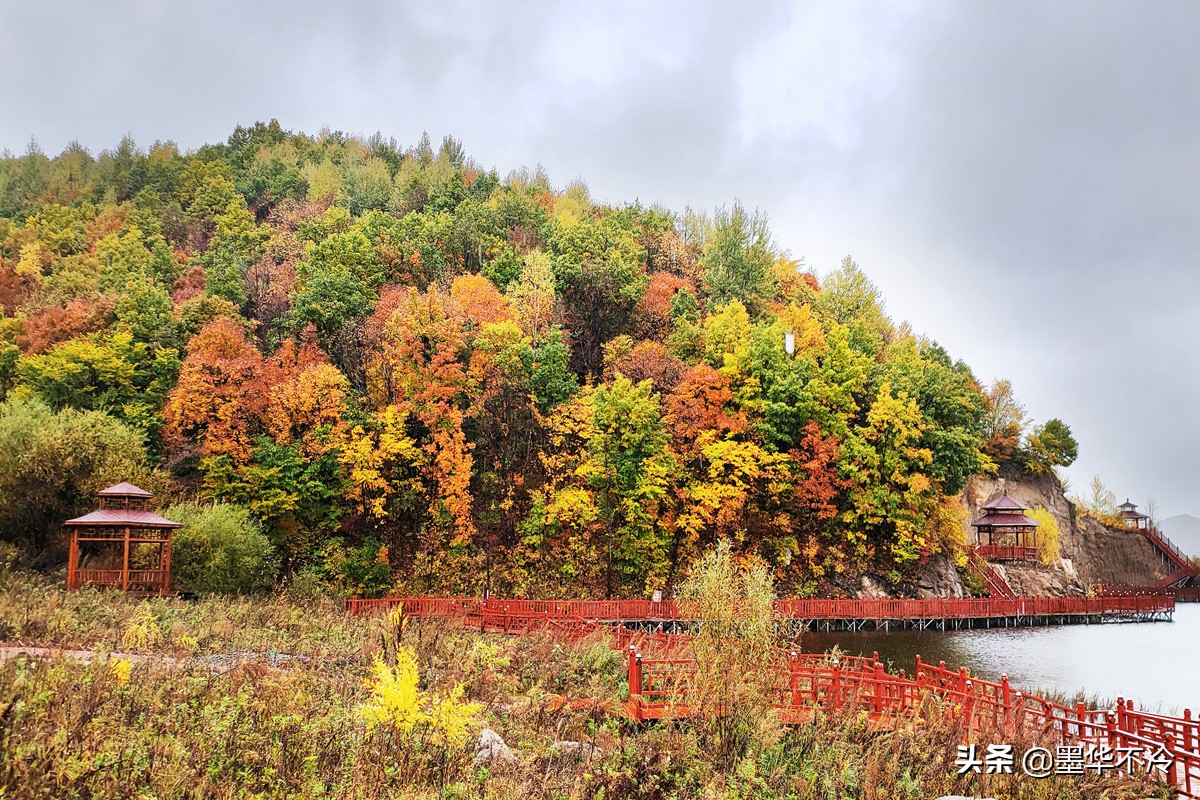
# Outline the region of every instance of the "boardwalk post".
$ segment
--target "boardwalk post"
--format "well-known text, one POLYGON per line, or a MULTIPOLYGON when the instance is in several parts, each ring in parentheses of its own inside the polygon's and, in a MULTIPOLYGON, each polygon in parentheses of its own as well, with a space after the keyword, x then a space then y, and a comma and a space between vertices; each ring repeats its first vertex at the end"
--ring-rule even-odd
POLYGON ((968 733, 974 729, 974 718, 975 702, 973 682, 968 679, 964 679, 963 689, 964 693, 964 702, 963 711, 966 723, 968 733))
POLYGON ((1184 709, 1183 716, 1184 720, 1183 731, 1183 749, 1192 751, 1196 750, 1197 745, 1196 734, 1196 728, 1192 718, 1192 713, 1190 709, 1184 709))
POLYGON ((882 695, 884 690, 883 685, 884 680, 883 665, 876 660, 874 666, 873 704, 873 710, 879 715, 882 711, 883 700, 882 695))
POLYGON ((1177 751, 1176 744, 1173 738, 1167 734, 1162 737, 1165 748, 1170 760, 1171 765, 1167 774, 1169 782, 1177 786, 1182 782, 1182 778, 1187 774, 1186 769, 1186 764, 1180 763, 1177 757, 1177 751))
POLYGON ((1086 738, 1088 734, 1085 726, 1085 722, 1087 718, 1087 712, 1086 705, 1082 702, 1077 702, 1075 709, 1077 718, 1077 733, 1080 738, 1086 738))
POLYGON ((1001 700, 1004 725, 1011 730, 1012 715, 1011 694, 1011 689, 1006 673, 1001 675, 1000 683, 1001 691, 1001 700))
POLYGON ((801 700, 799 692, 800 668, 798 653, 794 651, 789 653, 789 686, 791 697, 791 706, 794 708, 800 706, 801 700))
POLYGON ((831 671, 831 681, 829 689, 830 696, 827 698, 830 704, 831 710, 836 711, 840 704, 840 666, 838 661, 834 658, 831 671))

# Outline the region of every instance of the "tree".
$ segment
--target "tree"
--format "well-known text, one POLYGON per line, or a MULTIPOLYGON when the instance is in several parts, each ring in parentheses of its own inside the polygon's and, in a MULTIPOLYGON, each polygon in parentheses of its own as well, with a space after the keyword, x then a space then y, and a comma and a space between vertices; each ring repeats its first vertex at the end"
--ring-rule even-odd
POLYGON ((766 217, 756 212, 750 215, 738 201, 730 209, 722 208, 717 211, 711 232, 705 242, 700 262, 703 269, 710 300, 715 304, 724 304, 737 299, 755 314, 762 310, 775 293, 773 266, 775 259, 775 249, 770 236, 766 217))
POLYGON ((550 223, 547 250, 551 257, 558 294, 564 304, 564 318, 571 335, 572 365, 579 375, 598 376, 602 371, 604 343, 631 328, 631 310, 641 298, 648 281, 644 271, 645 253, 634 232, 617 213, 605 213, 596 218, 586 215, 573 220, 555 220, 550 223))
POLYGON ((87 410, 104 410, 156 437, 163 424, 162 409, 180 368, 177 350, 170 348, 154 348, 135 340, 129 331, 121 330, 108 336, 96 334, 69 340, 42 354, 23 357, 16 366, 21 382, 56 409, 69 407, 87 410))
POLYGON ((540 251, 532 251, 523 257, 520 276, 508 286, 507 293, 516 309, 521 325, 526 334, 534 338, 546 335, 554 320, 556 298, 553 273, 550 262, 546 255, 540 251))
POLYGON ((563 338, 562 331, 556 328, 551 330, 533 346, 530 352, 531 362, 528 371, 528 390, 536 399, 540 408, 546 410, 574 396, 579 388, 577 377, 569 368, 570 352, 563 338))
POLYGON ((847 541, 859 554, 881 556, 895 568, 902 568, 940 549, 932 534, 938 495, 926 473, 932 461, 932 452, 920 446, 921 435, 927 425, 916 403, 904 393, 893 394, 890 385, 883 383, 864 421, 842 445, 841 476, 848 481, 847 508, 842 516, 847 541))
POLYGON ((1078 446, 1068 426, 1059 419, 1051 419, 1042 425, 1036 426, 1027 436, 1024 454, 1026 467, 1034 472, 1048 472, 1057 466, 1068 466, 1074 462, 1078 455, 1078 446))
POLYGON ((25 547, 30 554, 49 564, 62 553, 66 539, 60 535, 62 522, 94 508, 95 491, 121 481, 131 481, 150 488, 161 482, 147 471, 144 435, 101 411, 84 411, 68 408, 56 412, 38 400, 20 400, 0 405, 0 539, 25 547))
POLYGON ((1036 533, 1040 560, 1044 566, 1053 566, 1061 558, 1061 549, 1060 532, 1057 521, 1045 507, 1038 506, 1026 512, 1029 517, 1039 524, 1036 533))
POLYGON ((1087 513, 1094 518, 1100 520, 1117 517, 1117 496, 1104 485, 1099 475, 1093 475, 1090 484, 1090 493, 1085 506, 1087 513))
POLYGON ((258 350, 248 342, 242 329, 232 319, 220 318, 207 324, 189 343, 177 383, 166 405, 166 437, 172 449, 180 455, 195 446, 203 457, 228 456, 237 464, 248 460, 267 399, 258 380, 264 360, 258 350))
POLYGON ((818 296, 820 308, 834 320, 849 329, 851 345, 856 349, 874 356, 880 353, 892 334, 892 325, 884 313, 878 290, 848 255, 838 270, 823 279, 822 290, 818 296))
POLYGON ((658 395, 653 393, 650 380, 636 385, 619 375, 611 385, 598 388, 593 395, 595 434, 588 443, 590 459, 583 468, 591 486, 597 490, 602 517, 607 527, 605 562, 605 592, 611 597, 617 579, 623 583, 636 576, 644 576, 645 585, 663 585, 668 565, 667 543, 656 523, 655 508, 664 498, 675 463, 662 422, 658 395))
POLYGON ((1017 401, 1010 381, 1003 379, 995 380, 983 394, 986 405, 983 420, 984 451, 992 458, 998 461, 1011 460, 1020 444, 1025 431, 1025 408, 1017 401))
POLYGON ((965 363, 952 361, 943 348, 929 340, 904 335, 889 345, 887 360, 881 373, 895 390, 906 394, 917 402, 927 423, 920 443, 934 455, 927 473, 947 495, 956 495, 962 490, 969 476, 981 470, 985 462, 981 455, 986 407, 986 402, 973 375, 965 363))

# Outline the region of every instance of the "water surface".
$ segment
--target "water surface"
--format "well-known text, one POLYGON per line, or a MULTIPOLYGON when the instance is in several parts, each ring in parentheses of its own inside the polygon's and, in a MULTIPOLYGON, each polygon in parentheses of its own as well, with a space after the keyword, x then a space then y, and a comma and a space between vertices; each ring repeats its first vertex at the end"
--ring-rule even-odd
POLYGON ((1177 605, 1173 622, 1088 625, 960 631, 934 631, 806 633, 801 643, 805 651, 824 651, 836 645, 852 655, 868 655, 877 650, 882 660, 911 673, 916 655, 931 663, 942 661, 955 668, 966 666, 971 673, 993 681, 1005 673, 1013 685, 1027 691, 1040 691, 1107 705, 1119 696, 1133 699, 1139 708, 1179 714, 1185 707, 1200 711, 1200 603, 1186 603, 1177 605))

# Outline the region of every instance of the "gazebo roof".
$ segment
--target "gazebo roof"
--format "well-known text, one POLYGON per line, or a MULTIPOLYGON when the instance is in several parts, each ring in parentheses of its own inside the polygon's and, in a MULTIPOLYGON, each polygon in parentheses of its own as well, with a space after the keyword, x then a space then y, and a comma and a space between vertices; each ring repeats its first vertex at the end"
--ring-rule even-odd
POLYGON ((1027 508, 1006 494, 1003 494, 991 500, 983 506, 984 511, 995 512, 997 511, 1002 512, 1010 511, 1022 512, 1027 508))
POLYGON ((1125 503, 1119 505, 1118 508, 1121 509, 1123 516, 1128 519, 1148 519, 1148 516, 1137 511, 1137 505, 1132 503, 1127 499, 1125 503))
POLYGON ((145 528, 180 528, 182 524, 165 518, 155 513, 146 511, 129 509, 103 509, 93 511, 83 516, 66 521, 63 525, 72 526, 103 526, 145 528))
POLYGON ((988 514, 971 524, 975 528, 985 527, 1032 528, 1038 527, 1038 522, 1023 514, 1004 513, 1002 514, 988 514))
POLYGON ((151 493, 137 486, 127 482, 121 482, 101 490, 96 494, 101 497, 135 497, 148 499, 152 497, 151 493))

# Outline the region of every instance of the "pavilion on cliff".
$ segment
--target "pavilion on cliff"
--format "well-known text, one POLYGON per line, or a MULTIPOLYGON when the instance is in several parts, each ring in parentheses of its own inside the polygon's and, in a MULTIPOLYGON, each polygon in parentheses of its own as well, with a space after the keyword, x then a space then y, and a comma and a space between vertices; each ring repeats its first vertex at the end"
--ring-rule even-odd
POLYGON ((63 523, 71 532, 68 572, 68 589, 75 589, 85 584, 144 594, 168 594, 170 584, 172 531, 182 525, 146 509, 152 494, 129 483, 123 482, 98 491, 99 509, 63 523))
POLYGON ((983 507, 984 515, 972 524, 976 531, 977 545, 976 550, 982 558, 994 560, 1038 561, 1040 557, 1037 542, 1037 522, 1024 513, 1027 509, 1005 493, 990 501, 983 507))
POLYGON ((1150 527, 1150 517, 1139 512, 1136 504, 1132 504, 1127 498, 1126 502, 1118 506, 1119 511, 1126 527, 1136 529, 1146 529, 1150 527))

